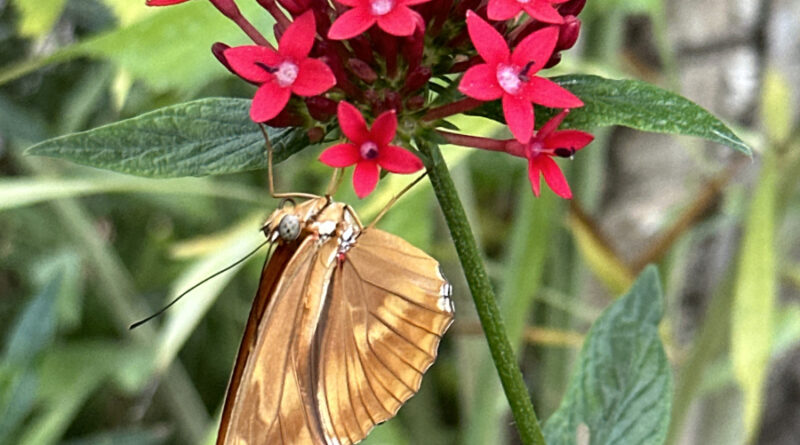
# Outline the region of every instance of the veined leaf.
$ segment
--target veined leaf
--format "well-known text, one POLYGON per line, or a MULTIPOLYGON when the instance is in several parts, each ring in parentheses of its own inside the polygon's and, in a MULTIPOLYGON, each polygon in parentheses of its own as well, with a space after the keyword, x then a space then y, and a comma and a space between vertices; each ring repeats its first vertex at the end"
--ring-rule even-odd
MULTIPOLYGON (((696 136, 725 145, 751 156, 752 150, 721 121, 703 108, 682 96, 645 82, 633 80, 614 80, 592 75, 568 75, 551 78, 557 83, 579 97, 586 104, 582 107, 573 109, 562 124, 563 128, 588 129, 598 127, 617 125, 650 132, 696 136)), ((500 101, 491 101, 473 113, 501 121, 503 117, 500 101)), ((536 107, 537 128, 554 115, 555 110, 536 107)))
MULTIPOLYGON (((229 98, 207 98, 163 108, 132 118, 87 131, 71 134, 46 141, 29 148, 26 154, 55 157, 94 167, 147 177, 171 177, 200 176, 238 172, 267 167, 267 154, 262 133, 257 125, 251 121, 248 114, 250 100, 229 98)), ((305 131, 297 128, 269 129, 268 133, 274 149, 274 161, 279 162, 309 145, 305 131)))
POLYGON ((658 325, 663 315, 663 297, 656 268, 651 266, 645 269, 628 293, 608 308, 592 327, 586 339, 565 397, 560 407, 545 424, 544 433, 548 445, 575 444, 634 444, 643 445, 664 443, 668 428, 672 394, 672 379, 670 369, 658 331, 658 325))

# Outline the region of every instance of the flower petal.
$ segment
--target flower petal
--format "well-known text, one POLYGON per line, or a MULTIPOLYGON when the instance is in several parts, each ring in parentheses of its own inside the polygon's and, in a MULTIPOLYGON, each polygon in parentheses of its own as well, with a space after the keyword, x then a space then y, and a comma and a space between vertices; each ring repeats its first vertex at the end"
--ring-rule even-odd
POLYGON ((331 69, 321 60, 308 58, 300 63, 297 77, 291 87, 293 92, 301 96, 313 96, 321 94, 333 87, 336 83, 336 79, 331 69))
POLYGON ((562 172, 554 160, 546 156, 538 156, 535 161, 538 165, 547 184, 558 196, 567 199, 572 199, 572 194, 570 188, 562 172))
POLYGON ((352 7, 357 7, 365 3, 363 0, 336 0, 336 2, 337 2, 344 5, 352 7))
POLYGON ((401 0, 397 3, 407 6, 415 5, 427 2, 431 0, 401 0))
POLYGON ((545 23, 562 24, 563 22, 563 18, 555 8, 551 5, 549 0, 535 0, 524 6, 525 11, 533 18, 545 23))
POLYGON ((356 164, 361 158, 357 147, 352 144, 347 143, 343 144, 338 144, 330 147, 321 153, 319 160, 325 164, 332 167, 341 168, 356 164))
POLYGON ((555 26, 548 26, 532 33, 523 39, 516 47, 511 55, 511 59, 513 63, 519 66, 524 66, 528 63, 533 62, 527 72, 530 77, 543 68, 550 58, 553 52, 559 37, 559 28, 555 26))
POLYGON ((516 16, 523 8, 517 0, 490 0, 488 6, 487 15, 490 20, 507 20, 516 16))
POLYGON ((281 112, 288 102, 292 92, 287 88, 280 87, 274 82, 267 82, 259 87, 252 101, 250 112, 251 119, 256 122, 264 122, 273 118, 281 112))
POLYGON ((544 146, 547 148, 565 148, 572 149, 576 151, 583 148, 594 140, 594 135, 578 130, 562 130, 554 133, 544 138, 544 146))
POLYGON ((288 27, 281 37, 279 43, 279 52, 284 56, 292 59, 297 63, 308 56, 313 46, 316 34, 316 24, 313 12, 309 10, 297 17, 288 27))
POLYGON ((528 174, 529 180, 531 184, 532 190, 535 196, 539 197, 541 192, 540 185, 540 168, 538 162, 540 157, 536 157, 536 158, 529 160, 528 167, 528 174))
POLYGON ((503 91, 498 83, 495 69, 487 64, 482 64, 471 67, 466 71, 461 80, 458 88, 460 92, 472 98, 485 101, 497 99, 503 95, 503 91))
POLYGON ((525 98, 504 93, 502 103, 505 120, 511 132, 518 141, 524 144, 530 140, 532 134, 534 122, 534 110, 532 104, 525 98))
POLYGON ((328 38, 335 40, 342 40, 349 39, 363 33, 373 25, 376 21, 367 8, 359 7, 355 7, 340 15, 332 25, 328 33, 328 38))
POLYGON ((224 50, 223 54, 231 69, 238 75, 247 80, 258 83, 262 83, 266 82, 272 78, 272 74, 258 64, 269 66, 277 66, 282 60, 279 54, 270 48, 252 45, 228 48, 224 50))
POLYGON ((345 136, 357 145, 359 145, 368 139, 369 135, 364 118, 359 110, 351 104, 345 101, 341 101, 338 105, 337 110, 337 114, 340 127, 345 136))
POLYGON ((353 175, 353 183, 356 194, 359 198, 364 198, 372 192, 376 186, 379 178, 379 168, 377 162, 373 161, 362 160, 355 167, 353 175))
POLYGON ((377 17, 377 23, 379 27, 387 33, 396 36, 409 36, 413 34, 417 26, 417 21, 412 10, 406 6, 402 5, 396 5, 391 11, 384 15, 377 17))
POLYGON ((529 100, 535 103, 549 107, 556 108, 575 108, 583 106, 583 102, 578 97, 549 79, 538 77, 533 77, 527 82, 521 95, 525 96, 529 100))
POLYGON ((508 61, 509 55, 509 50, 506 42, 498 31, 481 18, 474 12, 470 10, 467 13, 467 25, 470 38, 477 51, 487 64, 491 66, 495 66, 499 63, 508 61))
POLYGON ((395 137, 397 126, 397 118, 394 110, 384 112, 376 118, 371 127, 369 139, 376 143, 380 148, 390 143, 395 137))
POLYGON ((378 164, 384 169, 394 173, 407 174, 413 173, 423 168, 423 163, 415 154, 399 146, 388 145, 382 148, 378 160, 378 164))
POLYGON ((569 109, 565 109, 557 115, 552 118, 542 125, 542 126, 537 133, 537 137, 540 139, 545 139, 557 129, 561 124, 570 111, 569 109))

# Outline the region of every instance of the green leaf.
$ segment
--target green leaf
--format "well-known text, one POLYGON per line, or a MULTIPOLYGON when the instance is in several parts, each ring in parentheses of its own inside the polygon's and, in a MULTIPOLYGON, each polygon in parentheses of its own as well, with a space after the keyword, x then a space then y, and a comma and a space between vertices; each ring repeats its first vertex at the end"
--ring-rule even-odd
POLYGON ((758 431, 764 401, 767 372, 773 339, 773 332, 776 314, 777 273, 775 243, 775 217, 776 211, 778 167, 774 153, 768 151, 763 157, 763 165, 759 184, 755 192, 748 211, 735 285, 731 327, 731 355, 734 373, 743 393, 745 433, 750 441, 758 431))
POLYGON ((560 407, 545 424, 544 432, 548 445, 573 444, 661 444, 665 441, 671 408, 672 380, 670 369, 658 332, 658 325, 663 315, 663 298, 656 267, 650 266, 644 271, 628 293, 607 309, 591 328, 580 355, 576 370, 571 379, 567 393, 560 407))
POLYGON ((43 287, 39 294, 28 303, 13 327, 10 334, 3 359, 4 363, 25 368, 31 361, 35 357, 52 342, 55 335, 57 318, 56 303, 63 279, 62 272, 58 270, 43 287))
MULTIPOLYGON (((0 84, 4 83, 53 63, 58 63, 83 56, 112 61, 116 67, 126 70, 136 78, 145 80, 149 86, 159 91, 175 89, 185 92, 195 91, 212 80, 230 75, 211 54, 209 47, 218 40, 233 46, 249 43, 239 28, 206 2, 192 2, 171 8, 145 8, 144 3, 135 2, 137 6, 120 6, 121 0, 110 1, 118 16, 126 22, 124 26, 60 49, 52 54, 40 58, 30 59, 0 70, 0 84), (137 15, 132 9, 137 7, 143 12, 137 15)), ((240 2, 245 16, 259 17, 258 25, 262 31, 271 30, 274 21, 256 2, 240 2)), ((29 0, 25 0, 19 3, 38 4, 29 0)))
MULTIPOLYGON (((46 141, 29 148, 27 154, 61 158, 81 164, 140 176, 164 178, 232 173, 267 167, 267 153, 260 128, 249 119, 250 100, 229 98, 207 98, 163 108, 132 118, 87 131, 71 134, 46 141)), ((268 132, 274 149, 275 162, 280 162, 309 145, 305 130, 297 128, 269 128, 268 132)))
POLYGON ((19 27, 19 32, 22 36, 29 37, 38 37, 43 35, 50 31, 62 12, 66 3, 66 0, 38 0, 34 2, 27 0, 15 0, 14 5, 18 10, 20 14, 19 27))
MULTIPOLYGON (((598 127, 617 125, 650 132, 696 136, 725 145, 751 156, 752 150, 722 122, 706 110, 682 96, 642 81, 630 80, 614 80, 591 75, 569 75, 551 78, 557 83, 581 98, 586 103, 583 107, 573 109, 562 124, 562 128, 572 128, 587 129, 598 127)), ((504 121, 500 101, 492 101, 474 112, 496 120, 504 121)), ((538 128, 558 111, 537 106, 536 113, 538 128)))
POLYGON ((770 68, 765 71, 762 97, 761 118, 769 140, 776 144, 784 143, 791 135, 792 127, 793 107, 791 87, 784 74, 774 68, 770 68))

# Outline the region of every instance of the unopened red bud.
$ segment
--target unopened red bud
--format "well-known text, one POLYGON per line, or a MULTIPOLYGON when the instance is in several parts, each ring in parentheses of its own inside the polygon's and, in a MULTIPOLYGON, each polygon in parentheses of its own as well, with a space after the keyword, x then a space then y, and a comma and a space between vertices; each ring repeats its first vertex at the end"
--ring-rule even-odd
POLYGON ((217 42, 212 45, 211 49, 212 53, 223 66, 230 71, 235 74, 236 74, 232 69, 230 65, 224 55, 224 51, 231 47, 221 42, 217 42))
POLYGON ((407 66, 411 69, 418 67, 422 60, 424 52, 424 32, 418 28, 413 35, 404 39, 401 49, 403 56, 407 62, 407 66))
POLYGON ((276 117, 264 123, 272 127, 280 128, 281 127, 297 127, 302 126, 304 122, 302 118, 295 113, 295 112, 288 107, 282 110, 276 117))
POLYGON ((559 51, 572 48, 576 43, 580 33, 581 25, 581 21, 576 17, 572 15, 564 16, 564 22, 559 29, 559 37, 554 51, 559 51))
POLYGON ((352 38, 348 41, 355 54, 357 58, 362 60, 371 65, 375 65, 375 59, 373 54, 372 45, 370 41, 368 40, 364 34, 352 38))
MULTIPOLYGON (((299 2, 295 0, 277 0, 280 5, 294 16, 299 15, 307 9, 307 4, 305 7, 299 2)), ((264 1, 269 1, 267 0, 258 0, 260 4, 264 1)))
POLYGON ((324 137, 325 134, 323 129, 319 127, 313 127, 307 131, 307 135, 310 143, 315 143, 321 141, 324 137))
POLYGON ((370 84, 377 80, 377 73, 365 62, 359 59, 355 58, 350 58, 347 63, 349 68, 358 78, 367 83, 370 84))
POLYGON ((586 0, 570 0, 561 4, 558 8, 559 13, 564 17, 570 15, 577 16, 583 9, 586 3, 586 0))
POLYGON ((423 95, 417 95, 419 96, 414 96, 406 100, 406 108, 411 111, 418 110, 424 107, 426 100, 423 95))
POLYGON ((276 41, 279 41, 282 36, 285 29, 280 24, 276 22, 273 26, 273 31, 276 41))
POLYGON ((432 75, 432 71, 429 67, 423 66, 419 66, 408 73, 403 89, 403 92, 408 93, 414 92, 425 86, 432 75))
POLYGON ((210 0, 213 5, 228 18, 235 19, 241 16, 241 13, 233 0, 210 0))
POLYGON ((393 91, 386 91, 384 97, 384 109, 389 110, 394 110, 398 112, 402 111, 402 97, 399 92, 393 91))
POLYGON ((373 112, 377 114, 377 113, 381 108, 382 103, 382 99, 376 90, 372 89, 369 89, 364 92, 364 97, 369 105, 373 112))
POLYGON ((557 65, 561 60, 561 53, 559 52, 554 52, 544 67, 545 69, 550 68, 557 65))
POLYGON ((313 96, 305 99, 306 104, 310 115, 317 121, 323 122, 327 121, 336 114, 337 108, 337 102, 322 96, 313 96))

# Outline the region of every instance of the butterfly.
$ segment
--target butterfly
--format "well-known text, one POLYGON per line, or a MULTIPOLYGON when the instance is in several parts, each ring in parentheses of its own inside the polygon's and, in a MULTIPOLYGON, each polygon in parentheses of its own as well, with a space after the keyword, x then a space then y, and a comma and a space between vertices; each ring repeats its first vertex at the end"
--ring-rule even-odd
POLYGON ((306 199, 298 204, 288 201, 269 216, 261 228, 274 250, 265 263, 226 394, 217 441, 217 445, 311 444, 341 445, 358 443, 374 426, 394 416, 405 401, 418 391, 422 376, 435 360, 440 339, 453 321, 452 286, 445 279, 436 260, 399 237, 371 226, 364 227, 352 207, 325 196, 274 193, 270 153, 270 191, 275 196, 306 199))

